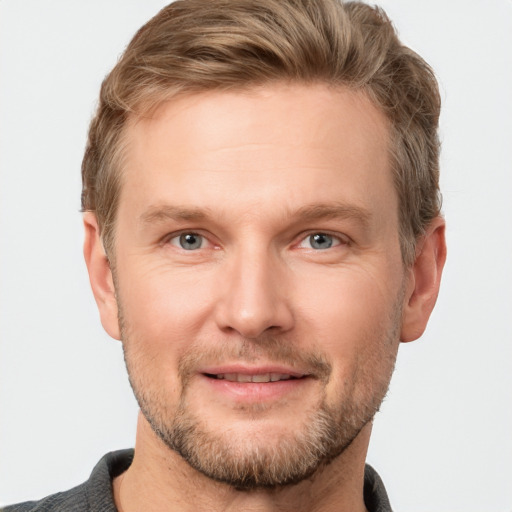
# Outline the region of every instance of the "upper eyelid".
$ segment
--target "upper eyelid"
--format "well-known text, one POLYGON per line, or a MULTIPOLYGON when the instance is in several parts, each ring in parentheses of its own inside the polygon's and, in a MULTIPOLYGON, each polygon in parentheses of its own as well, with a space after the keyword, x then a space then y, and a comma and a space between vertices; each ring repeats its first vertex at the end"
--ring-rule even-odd
POLYGON ((302 233, 296 237, 296 242, 294 242, 294 245, 298 245, 309 237, 316 234, 322 234, 326 235, 331 236, 338 239, 342 244, 351 244, 351 238, 347 235, 343 233, 335 232, 328 230, 323 230, 313 229, 302 233))
POLYGON ((173 239, 177 238, 184 234, 191 234, 203 237, 206 240, 211 244, 215 244, 211 240, 209 236, 205 234, 202 230, 198 229, 197 230, 193 229, 183 229, 169 233, 168 233, 161 238, 161 243, 164 244, 169 243, 173 239))
POLYGON ((162 238, 166 238, 169 239, 179 236, 183 234, 194 234, 206 237, 208 236, 203 229, 186 228, 184 229, 179 229, 175 231, 171 231, 166 233, 162 238))

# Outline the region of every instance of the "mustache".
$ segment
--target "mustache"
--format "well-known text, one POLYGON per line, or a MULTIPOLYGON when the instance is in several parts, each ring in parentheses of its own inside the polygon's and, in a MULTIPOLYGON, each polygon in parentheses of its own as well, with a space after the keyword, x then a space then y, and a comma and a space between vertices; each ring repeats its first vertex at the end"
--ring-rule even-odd
POLYGON ((266 363, 281 363, 298 372, 307 374, 324 382, 328 381, 332 371, 332 366, 325 355, 318 350, 304 350, 297 347, 292 340, 285 340, 279 337, 268 335, 263 335, 257 338, 240 338, 236 340, 231 339, 214 346, 206 341, 197 343, 190 347, 186 354, 181 357, 178 367, 178 373, 182 382, 186 383, 197 371, 201 367, 215 365, 220 365, 228 361, 252 363, 262 360, 266 363))

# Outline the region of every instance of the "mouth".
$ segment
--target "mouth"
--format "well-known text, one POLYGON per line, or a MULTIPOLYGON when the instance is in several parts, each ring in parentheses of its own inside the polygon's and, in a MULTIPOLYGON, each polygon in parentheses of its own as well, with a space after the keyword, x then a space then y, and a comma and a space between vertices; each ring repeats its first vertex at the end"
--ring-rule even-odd
POLYGON ((306 375, 294 375, 287 373, 266 372, 268 373, 247 374, 249 373, 205 373, 204 375, 209 378, 213 379, 231 381, 229 382, 248 383, 266 383, 284 381, 302 379, 306 377, 306 375))
POLYGON ((316 380, 312 374, 292 368, 288 365, 276 365, 272 364, 262 365, 249 365, 241 363, 230 363, 222 365, 201 368, 199 374, 202 378, 199 382, 203 382, 206 386, 208 401, 217 400, 221 397, 225 397, 226 403, 232 405, 233 403, 246 405, 255 403, 272 402, 294 397, 300 400, 308 388, 307 384, 316 380))

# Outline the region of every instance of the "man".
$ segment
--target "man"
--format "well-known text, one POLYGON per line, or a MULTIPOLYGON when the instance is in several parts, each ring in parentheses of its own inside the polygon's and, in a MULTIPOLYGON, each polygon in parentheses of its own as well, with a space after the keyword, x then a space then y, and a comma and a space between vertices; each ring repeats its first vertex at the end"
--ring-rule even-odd
POLYGON ((411 341, 422 335, 436 299, 446 253, 438 187, 438 137, 439 96, 435 79, 427 63, 399 42, 385 13, 360 3, 339 4, 334 0, 279 0, 235 1, 185 0, 170 4, 138 32, 117 65, 103 83, 98 110, 91 124, 83 167, 84 253, 103 326, 112 337, 122 340, 129 377, 140 408, 135 450, 108 454, 96 467, 89 481, 70 491, 5 510, 179 510, 385 511, 391 509, 381 480, 365 462, 372 421, 387 390, 400 341, 411 341))

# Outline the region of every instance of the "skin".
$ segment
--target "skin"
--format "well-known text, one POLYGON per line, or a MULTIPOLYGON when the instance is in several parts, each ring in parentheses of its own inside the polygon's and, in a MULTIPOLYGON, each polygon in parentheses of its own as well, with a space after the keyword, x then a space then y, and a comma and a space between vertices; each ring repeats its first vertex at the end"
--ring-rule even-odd
POLYGON ((94 213, 85 213, 85 257, 104 328, 114 338, 123 340, 132 386, 146 397, 155 416, 170 422, 186 395, 186 412, 199 420, 206 431, 219 435, 226 444, 249 452, 255 447, 272 452, 288 437, 305 428, 321 402, 339 412, 339 422, 347 422, 348 410, 356 409, 363 420, 353 420, 354 439, 339 456, 296 485, 244 492, 200 474, 157 436, 142 413, 139 417, 134 463, 114 484, 114 496, 119 510, 216 510, 364 511, 363 488, 364 463, 371 429, 371 418, 386 391, 400 341, 411 341, 422 334, 436 299, 446 252, 443 219, 436 218, 418 244, 416 261, 409 269, 403 267, 398 236, 398 202, 389 166, 387 120, 362 93, 321 85, 275 84, 239 92, 213 92, 184 96, 162 105, 150 118, 132 120, 126 133, 128 142, 116 228, 115 276, 104 253, 94 213), (305 376, 282 385, 226 382, 207 378, 204 373, 240 372, 254 376, 277 368, 284 373, 293 371, 305 376), (325 379, 300 356, 319 353, 331 368, 325 379), (195 251, 182 249, 179 236, 185 232, 200 235, 202 243, 195 251), (313 233, 328 234, 332 247, 319 249, 311 244, 313 233), (289 349, 291 363, 281 360, 269 339, 289 349), (184 361, 188 361, 186 379, 179 377, 184 361))

